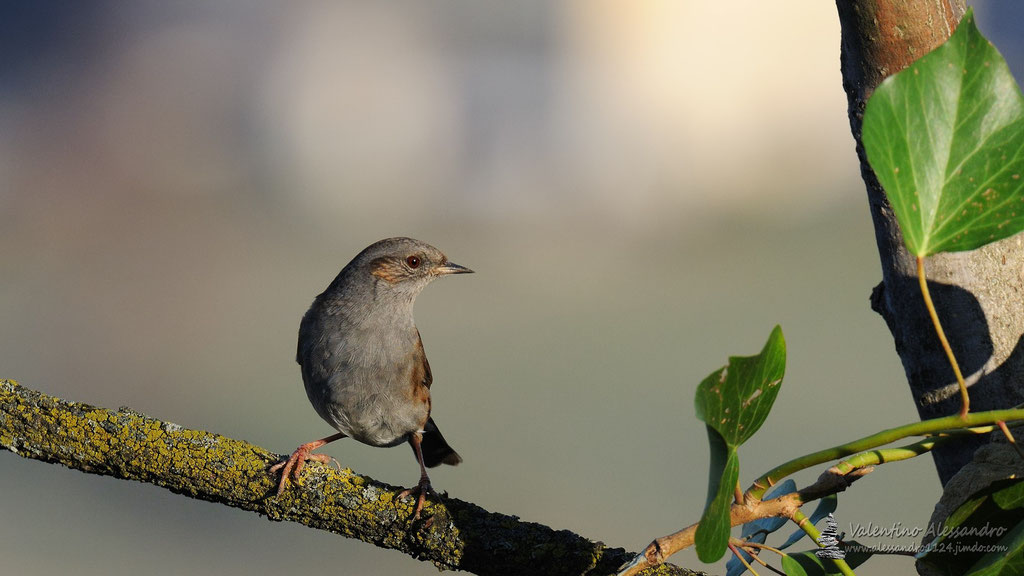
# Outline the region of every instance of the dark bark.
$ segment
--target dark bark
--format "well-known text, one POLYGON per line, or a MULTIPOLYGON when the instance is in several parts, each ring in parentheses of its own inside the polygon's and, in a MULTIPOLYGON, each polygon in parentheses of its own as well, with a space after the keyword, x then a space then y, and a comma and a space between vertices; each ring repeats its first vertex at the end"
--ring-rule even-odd
MULTIPOLYGON (((903 363, 914 402, 922 420, 956 413, 960 404, 956 381, 924 306, 916 276, 915 258, 906 249, 891 207, 866 158, 860 136, 865 103, 879 83, 944 42, 954 30, 965 10, 964 0, 836 0, 842 30, 841 59, 843 85, 848 101, 849 118, 868 198, 881 263, 882 281, 871 296, 871 307, 883 317, 894 338, 896 350, 903 363)), ((969 387, 972 411, 1012 407, 1024 398, 1024 356, 1021 345, 1024 322, 1021 301, 1024 296, 1024 244, 1018 235, 974 251, 936 255, 926 262, 930 288, 939 315, 969 387)), ((972 437, 933 452, 940 479, 944 485, 988 438, 972 437)))

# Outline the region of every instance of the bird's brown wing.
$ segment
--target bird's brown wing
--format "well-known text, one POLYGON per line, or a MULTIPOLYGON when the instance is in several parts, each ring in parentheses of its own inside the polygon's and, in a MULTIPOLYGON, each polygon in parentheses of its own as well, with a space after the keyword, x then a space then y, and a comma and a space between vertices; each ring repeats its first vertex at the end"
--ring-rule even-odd
POLYGON ((417 340, 414 353, 416 361, 413 377, 414 387, 414 396, 419 397, 428 403, 428 416, 423 428, 422 441, 421 445, 424 465, 430 469, 441 464, 456 465, 463 460, 448 444, 429 415, 429 389, 432 383, 432 373, 423 349, 422 341, 417 330, 417 340))
POLYGON ((417 331, 417 338, 414 356, 418 366, 414 367, 414 375, 413 382, 423 386, 429 390, 432 383, 432 375, 429 363, 426 357, 418 330, 417 331))

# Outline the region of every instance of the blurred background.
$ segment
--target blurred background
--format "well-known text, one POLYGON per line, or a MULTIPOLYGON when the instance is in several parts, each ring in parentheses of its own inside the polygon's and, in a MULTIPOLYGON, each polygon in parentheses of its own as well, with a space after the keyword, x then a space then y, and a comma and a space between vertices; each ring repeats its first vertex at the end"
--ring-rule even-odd
MULTIPOLYGON (((875 245, 849 128, 839 68, 839 30, 834 3, 806 0, 767 3, 578 1, 214 2, 131 2, 3 2, 0 26, 0 375, 56 396, 114 408, 125 405, 158 418, 247 440, 281 453, 333 431, 308 406, 294 357, 298 321, 309 304, 353 255, 379 238, 403 234, 429 241, 478 274, 437 282, 418 301, 417 320, 435 374, 434 417, 466 462, 431 472, 435 488, 482 506, 634 550, 699 518, 707 483, 707 439, 691 405, 696 384, 733 354, 754 354, 779 322, 790 344, 787 379, 773 413, 759 434, 741 450, 743 484, 783 460, 917 418, 887 328, 867 302, 879 275, 875 245)), ((88 475, 0 452, 0 553, 7 571, 22 574, 241 574, 312 571, 340 574, 434 574, 433 566, 341 537, 170 494, 152 486, 88 475)), ((841 497, 837 518, 844 531, 852 524, 924 526, 941 491, 931 460, 926 458, 879 469, 841 497)), ((419 474, 408 448, 382 450, 344 440, 325 449, 345 465, 389 483, 411 485, 419 474)), ((975 2, 979 25, 1021 75, 1024 53, 1020 2, 975 2)), ((874 574, 907 574, 911 560, 891 557, 868 565, 874 574)), ((699 569, 693 552, 671 561, 699 569)), ((910 539, 865 543, 914 545, 910 539)))

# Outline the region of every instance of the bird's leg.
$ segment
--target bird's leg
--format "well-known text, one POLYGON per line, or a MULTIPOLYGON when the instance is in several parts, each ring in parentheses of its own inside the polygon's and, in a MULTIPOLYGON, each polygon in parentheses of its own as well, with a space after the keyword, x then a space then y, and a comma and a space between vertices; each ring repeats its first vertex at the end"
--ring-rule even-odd
POLYGON ((339 433, 301 445, 286 459, 268 468, 271 474, 281 470, 281 477, 277 492, 278 497, 283 494, 289 476, 293 477, 297 484, 299 481, 299 475, 304 465, 306 460, 314 460, 325 464, 330 462, 334 459, 325 454, 311 454, 311 451, 336 440, 344 438, 346 434, 339 433))
POLYGON ((434 493, 430 483, 424 463, 421 446, 421 438, 422 432, 419 431, 409 435, 409 441, 413 448, 421 471, 421 477, 416 487, 404 490, 398 494, 400 499, 404 499, 413 493, 418 493, 418 499, 414 514, 414 520, 420 518, 420 513, 424 505, 427 493, 434 493))

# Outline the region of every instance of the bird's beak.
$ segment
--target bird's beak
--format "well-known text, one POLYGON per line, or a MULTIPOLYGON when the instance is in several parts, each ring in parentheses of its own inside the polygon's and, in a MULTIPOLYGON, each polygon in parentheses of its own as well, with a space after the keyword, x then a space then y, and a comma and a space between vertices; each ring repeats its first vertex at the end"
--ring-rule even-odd
POLYGON ((436 274, 441 275, 456 274, 473 273, 474 271, 466 267, 450 262, 436 268, 436 274))

